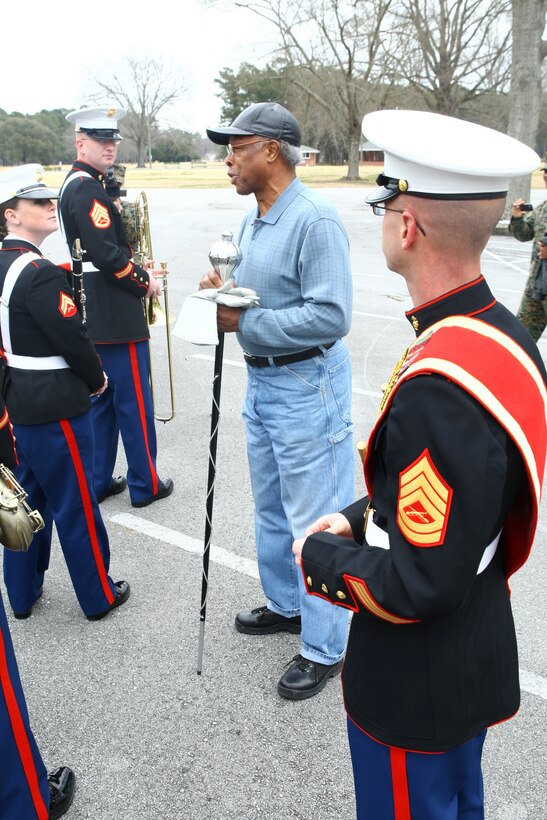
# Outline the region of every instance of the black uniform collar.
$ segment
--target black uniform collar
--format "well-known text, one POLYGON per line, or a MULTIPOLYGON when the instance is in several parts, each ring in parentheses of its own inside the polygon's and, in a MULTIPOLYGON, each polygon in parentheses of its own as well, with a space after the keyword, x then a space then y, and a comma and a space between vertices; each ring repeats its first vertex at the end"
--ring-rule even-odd
POLYGON ((449 316, 456 315, 472 316, 482 312, 494 305, 496 301, 482 274, 476 279, 433 300, 405 313, 417 336, 435 323, 449 316))
POLYGON ((26 240, 14 236, 9 238, 5 238, 2 242, 1 250, 11 250, 9 251, 18 250, 36 253, 42 256, 42 254, 38 247, 26 240))
POLYGON ((98 170, 85 162, 76 160, 73 164, 73 170, 80 170, 86 172, 99 181, 102 182, 104 175, 98 170))

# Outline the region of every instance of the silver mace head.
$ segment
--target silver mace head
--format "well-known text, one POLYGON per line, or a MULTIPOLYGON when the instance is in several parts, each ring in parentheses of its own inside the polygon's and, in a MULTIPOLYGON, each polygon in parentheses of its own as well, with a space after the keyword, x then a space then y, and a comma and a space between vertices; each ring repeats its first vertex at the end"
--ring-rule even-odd
POLYGON ((233 272, 241 260, 242 256, 240 248, 233 240, 233 233, 230 231, 224 231, 221 236, 222 238, 214 243, 211 248, 208 255, 209 260, 215 271, 222 279, 225 283, 230 278, 233 272))

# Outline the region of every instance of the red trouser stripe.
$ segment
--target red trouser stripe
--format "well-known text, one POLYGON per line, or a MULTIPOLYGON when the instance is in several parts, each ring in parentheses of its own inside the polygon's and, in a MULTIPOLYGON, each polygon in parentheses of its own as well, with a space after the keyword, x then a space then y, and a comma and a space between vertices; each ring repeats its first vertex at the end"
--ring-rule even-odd
POLYGON ((129 343, 130 358, 134 384, 143 435, 144 442, 152 480, 152 494, 154 495, 158 492, 159 486, 157 473, 154 467, 149 447, 148 432, 146 420, 145 408, 140 375, 136 346, 134 342, 129 343))
POLYGON ((97 536, 92 505, 84 469, 81 460, 79 449, 72 429, 68 420, 64 419, 59 422, 66 439, 72 459, 76 474, 83 506, 90 541, 98 573, 105 596, 109 604, 114 603, 114 595, 110 586, 97 536))
POLYGON ((0 680, 14 737, 37 816, 39 820, 47 820, 49 811, 45 804, 39 787, 38 778, 25 726, 13 688, 10 678, 2 632, 0 630, 0 680))
POLYGON ((392 778, 394 809, 394 816, 395 820, 411 820, 410 806, 406 768, 406 752, 402 749, 390 747, 390 759, 392 778))

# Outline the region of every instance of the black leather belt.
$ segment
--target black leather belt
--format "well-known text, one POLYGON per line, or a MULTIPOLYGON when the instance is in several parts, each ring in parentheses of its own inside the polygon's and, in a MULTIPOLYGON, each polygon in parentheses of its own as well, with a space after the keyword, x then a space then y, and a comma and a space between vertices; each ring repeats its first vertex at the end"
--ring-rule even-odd
POLYGON ((269 367, 272 363, 277 366, 288 365, 309 359, 323 354, 323 350, 327 350, 333 347, 336 341, 333 341, 322 346, 322 348, 316 347, 295 353, 281 356, 275 356, 271 358, 252 356, 244 351, 244 359, 250 366, 260 368, 269 367))

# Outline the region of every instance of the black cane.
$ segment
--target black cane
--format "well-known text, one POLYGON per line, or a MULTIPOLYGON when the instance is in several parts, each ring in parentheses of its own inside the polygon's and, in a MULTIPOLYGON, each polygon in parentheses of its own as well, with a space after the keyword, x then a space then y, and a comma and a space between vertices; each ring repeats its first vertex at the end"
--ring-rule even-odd
MULTIPOLYGON (((201 676, 203 655, 208 583, 209 565, 212 525, 217 446, 220 415, 220 403, 223 357, 224 333, 220 331, 215 353, 214 374, 212 388, 212 403, 207 490, 206 501, 206 513, 203 558, 202 563, 202 581, 198 651, 197 674, 201 676)), ((241 259, 241 253, 239 248, 233 241, 233 234, 227 231, 222 234, 222 239, 213 245, 209 253, 209 259, 217 274, 226 282, 241 259)))
POLYGON ((224 333, 219 333, 219 340, 215 350, 214 373, 212 388, 212 403, 208 473, 206 503, 206 513, 204 543, 202 566, 202 580, 198 653, 197 674, 201 675, 203 652, 208 588, 208 578, 214 496, 214 489, 216 474, 216 459, 220 412, 220 404, 224 339, 224 333))

